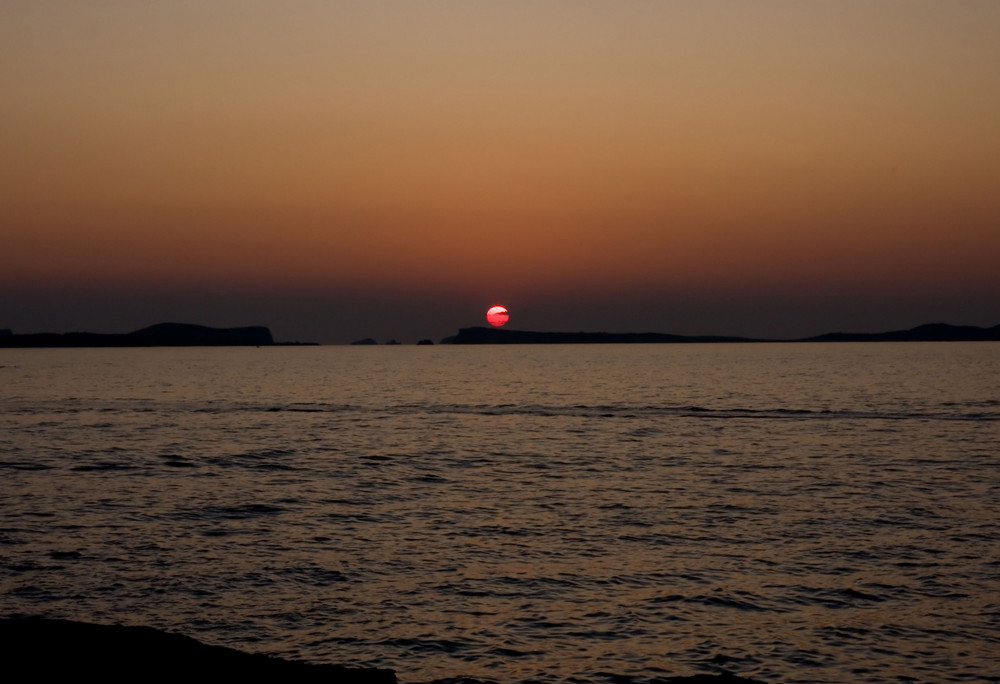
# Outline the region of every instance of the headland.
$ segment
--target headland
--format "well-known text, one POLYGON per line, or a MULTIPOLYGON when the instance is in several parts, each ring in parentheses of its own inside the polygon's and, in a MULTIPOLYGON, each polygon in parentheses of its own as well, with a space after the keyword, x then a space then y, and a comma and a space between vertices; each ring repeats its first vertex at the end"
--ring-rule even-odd
POLYGON ((271 346, 276 344, 270 330, 263 326, 256 326, 232 328, 219 328, 181 323, 161 323, 125 334, 110 334, 83 332, 21 334, 11 333, 0 335, 0 347, 72 348, 77 347, 165 347, 188 346, 271 346))

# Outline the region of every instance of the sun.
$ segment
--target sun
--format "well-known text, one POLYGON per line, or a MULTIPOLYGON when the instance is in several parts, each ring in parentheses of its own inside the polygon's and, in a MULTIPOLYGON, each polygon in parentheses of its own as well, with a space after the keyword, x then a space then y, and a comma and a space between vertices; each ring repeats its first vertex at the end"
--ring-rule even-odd
POLYGON ((500 327, 507 323, 509 319, 508 309, 506 307, 499 305, 490 307, 486 314, 486 318, 490 325, 496 327, 500 327))

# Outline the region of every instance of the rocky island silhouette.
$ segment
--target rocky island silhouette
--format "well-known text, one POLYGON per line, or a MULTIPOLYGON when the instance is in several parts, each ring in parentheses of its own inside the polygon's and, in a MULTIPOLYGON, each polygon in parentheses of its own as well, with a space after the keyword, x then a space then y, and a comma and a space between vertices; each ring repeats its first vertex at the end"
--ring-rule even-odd
POLYGON ((0 347, 147 347, 170 346, 270 346, 276 344, 269 329, 263 326, 256 326, 233 328, 214 328, 206 326, 180 323, 161 323, 124 334, 108 334, 84 332, 21 334, 8 333, 0 336, 0 347))

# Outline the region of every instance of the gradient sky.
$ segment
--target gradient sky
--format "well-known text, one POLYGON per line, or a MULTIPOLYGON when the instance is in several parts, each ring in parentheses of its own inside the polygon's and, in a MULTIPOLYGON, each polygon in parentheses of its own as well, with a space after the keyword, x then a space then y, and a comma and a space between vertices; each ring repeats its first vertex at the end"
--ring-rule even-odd
POLYGON ((512 328, 802 336, 837 330, 876 331, 935 321, 980 325, 1000 324, 1000 2, 986 0, 690 1, 465 1, 189 0, 7 0, 0 9, 0 327, 22 332, 80 330, 123 332, 167 320, 223 326, 268 324, 279 338, 343 342, 367 336, 413 341, 480 324, 490 304, 508 305, 512 328))

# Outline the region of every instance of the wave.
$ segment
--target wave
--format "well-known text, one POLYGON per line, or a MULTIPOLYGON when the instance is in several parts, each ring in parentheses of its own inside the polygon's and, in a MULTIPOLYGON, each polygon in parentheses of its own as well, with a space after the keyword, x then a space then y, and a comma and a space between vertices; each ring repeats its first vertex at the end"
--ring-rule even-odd
MULTIPOLYGON (((1000 422, 1000 401, 984 400, 928 402, 922 406, 821 408, 794 406, 774 406, 708 405, 688 403, 663 403, 659 404, 624 402, 592 404, 586 403, 437 403, 431 402, 373 403, 297 402, 233 402, 225 401, 156 403, 147 399, 123 398, 90 402, 75 399, 41 403, 14 401, 4 408, 9 415, 101 414, 102 420, 85 426, 94 430, 113 428, 107 414, 157 412, 166 419, 171 416, 190 414, 214 415, 240 413, 295 414, 319 414, 387 416, 417 415, 436 416, 459 415, 595 418, 618 419, 670 417, 707 420, 864 421, 941 421, 1000 422)), ((55 427, 58 422, 36 423, 34 427, 55 427)))
MULTIPOLYGON (((780 407, 762 408, 733 407, 715 408, 696 405, 627 405, 461 404, 405 404, 378 406, 331 404, 314 404, 306 406, 295 404, 231 404, 224 406, 173 406, 165 411, 173 413, 197 413, 220 414, 245 413, 290 413, 382 415, 450 415, 513 416, 596 418, 619 419, 667 417, 712 420, 771 420, 794 421, 818 420, 883 421, 945 421, 990 422, 1000 421, 1000 411, 968 410, 969 405, 943 404, 939 407, 922 410, 896 410, 812 409, 780 407)), ((35 407, 11 411, 29 415, 72 414, 109 410, 95 407, 35 407)), ((114 410, 121 413, 148 412, 150 407, 117 406, 114 410)), ((99 429, 102 425, 92 425, 87 428, 99 429)))
POLYGON ((328 404, 248 405, 200 409, 212 412, 248 411, 301 413, 367 413, 397 415, 440 415, 527 416, 550 417, 617 418, 679 417, 701 419, 830 420, 871 420, 974 421, 987 422, 1000 421, 1000 411, 968 410, 968 405, 945 404, 923 410, 897 410, 815 409, 779 407, 766 408, 726 407, 717 408, 695 405, 637 405, 617 404, 595 405, 582 404, 562 405, 530 404, 439 404, 422 403, 379 406, 368 406, 341 404, 328 404))

